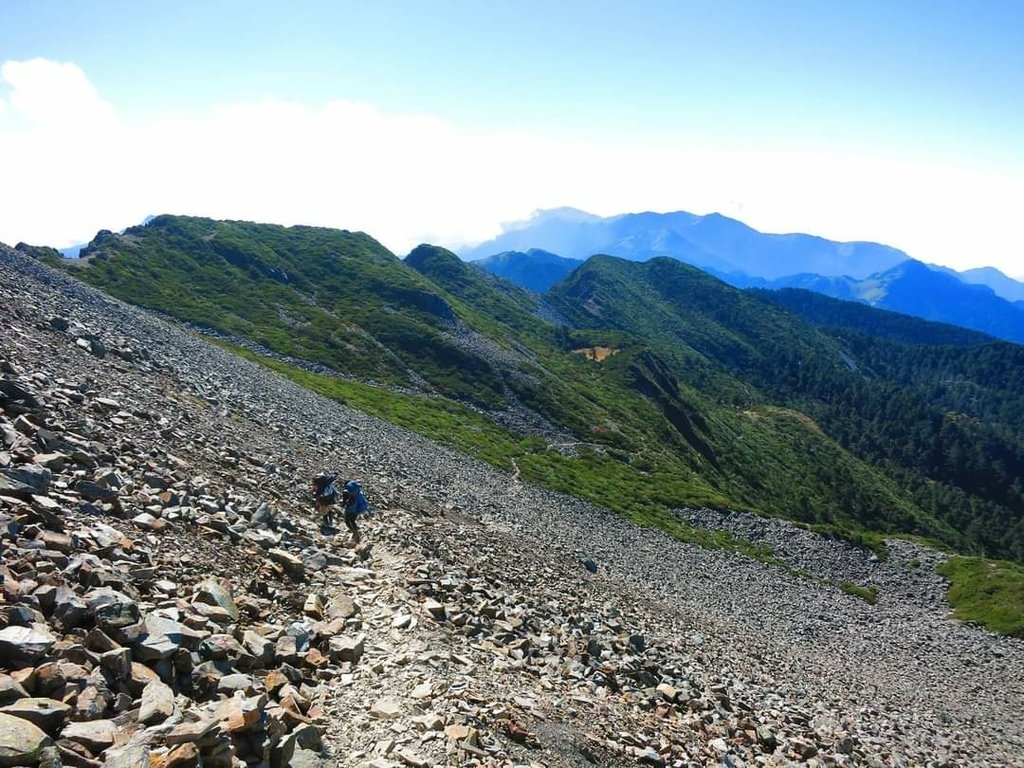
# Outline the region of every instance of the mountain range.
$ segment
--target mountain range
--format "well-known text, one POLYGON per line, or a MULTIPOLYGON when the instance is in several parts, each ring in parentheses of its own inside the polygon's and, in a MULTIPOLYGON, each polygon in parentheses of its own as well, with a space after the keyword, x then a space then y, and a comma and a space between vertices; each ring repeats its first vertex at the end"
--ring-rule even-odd
POLYGON ((641 262, 662 255, 695 265, 735 286, 774 289, 795 287, 936 321, 955 324, 1019 343, 1024 343, 1024 285, 990 267, 961 273, 915 261, 899 250, 873 243, 842 243, 802 234, 778 235, 760 233, 742 223, 717 214, 698 216, 684 212, 630 214, 602 219, 570 208, 539 212, 525 222, 513 225, 498 237, 462 253, 481 267, 532 290, 544 291, 577 267, 581 260, 598 252, 641 262))
POLYGON ((1024 348, 965 331, 801 291, 769 293, 741 291, 690 265, 663 256, 640 263, 610 256, 591 257, 543 294, 527 291, 436 246, 422 245, 401 260, 365 233, 160 215, 121 234, 101 232, 73 262, 41 249, 31 253, 110 293, 217 333, 228 345, 316 390, 386 418, 552 489, 602 504, 641 524, 656 525, 681 538, 747 548, 693 528, 676 513, 682 506, 748 510, 789 518, 870 544, 880 534, 899 532, 936 539, 962 551, 1024 560, 1024 436, 1024 348))

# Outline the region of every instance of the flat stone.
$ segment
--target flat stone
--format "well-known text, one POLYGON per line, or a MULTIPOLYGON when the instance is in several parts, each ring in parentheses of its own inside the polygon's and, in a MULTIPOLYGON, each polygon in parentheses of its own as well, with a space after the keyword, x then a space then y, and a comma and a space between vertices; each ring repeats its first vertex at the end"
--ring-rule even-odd
POLYGON ((347 595, 340 595, 331 600, 326 610, 326 617, 330 619, 346 619, 354 617, 360 610, 359 606, 353 598, 347 595))
POLYGON ((0 708, 0 712, 27 720, 51 736, 58 734, 68 718, 72 710, 71 706, 63 702, 48 698, 23 698, 14 703, 0 708))
POLYGON ((28 487, 33 494, 45 495, 48 491, 52 478, 52 472, 45 467, 37 465, 23 465, 0 469, 0 476, 4 477, 16 484, 28 487))
POLYGON ((0 766, 33 766, 38 765, 43 750, 53 744, 52 739, 36 725, 27 720, 5 713, 0 713, 0 766))
POLYGON ((226 733, 233 734, 248 731, 256 726, 263 718, 267 700, 265 695, 260 697, 246 698, 233 697, 227 701, 218 709, 217 716, 221 723, 221 729, 226 733))
POLYGON ((411 718, 417 726, 426 731, 439 731, 443 729, 444 725, 444 721, 439 715, 433 714, 427 714, 411 718))
POLYGON ((194 768, 200 765, 200 749, 195 743, 187 742, 175 746, 167 754, 164 758, 163 764, 163 768, 194 768))
POLYGON ((416 686, 411 693, 411 697, 414 699, 419 700, 432 697, 432 684, 424 682, 416 686))
POLYGON ((35 627, 11 626, 0 629, 0 658, 7 660, 28 662, 33 663, 50 652, 56 642, 56 638, 40 625, 35 627))
POLYGON ((256 632, 252 630, 245 630, 243 637, 242 645, 256 660, 258 666, 266 666, 273 662, 275 655, 275 643, 256 632))
POLYGON ((132 518, 132 522, 146 530, 154 532, 161 532, 167 527, 168 523, 161 519, 156 517, 148 512, 142 512, 132 518))
POLYGON ((675 702, 679 694, 676 688, 666 683, 660 683, 656 689, 657 693, 667 702, 675 702))
POLYGON ((68 458, 65 454, 55 452, 38 454, 33 458, 33 463, 47 468, 54 472, 62 472, 68 462, 68 458))
POLYGON ((113 720, 92 720, 94 721, 73 722, 68 724, 60 733, 60 738, 81 744, 94 755, 98 755, 106 749, 114 744, 118 728, 113 720))
POLYGON ((391 720, 400 717, 403 711, 402 703, 398 700, 390 697, 384 697, 379 699, 371 706, 370 715, 376 719, 387 720, 391 720))
POLYGON ((211 735, 214 730, 218 728, 218 722, 212 718, 195 722, 183 723, 174 727, 165 737, 165 745, 174 746, 179 744, 199 742, 211 735))
POLYGON ((429 768, 433 763, 428 759, 408 748, 403 748, 398 750, 397 757, 402 764, 415 768, 429 768))
POLYGON ((453 724, 445 727, 444 731, 446 738, 456 741, 461 741, 468 738, 473 731, 473 730, 470 726, 459 724, 453 724))
POLYGON ((323 618, 324 612, 324 604, 322 598, 317 594, 313 593, 308 595, 304 603, 303 608, 304 614, 312 618, 317 619, 323 618))
POLYGON ((104 632, 114 632, 139 622, 141 618, 141 613, 136 601, 124 594, 112 589, 105 588, 93 590, 86 595, 86 600, 89 611, 94 617, 98 628, 104 632))
POLYGON ((134 661, 131 664, 129 676, 125 683, 129 691, 132 695, 137 697, 141 695, 145 688, 151 681, 160 679, 157 673, 144 664, 134 661))
POLYGON ((253 678, 249 675, 241 673, 237 673, 222 676, 217 683, 217 692, 233 695, 237 691, 242 691, 249 695, 254 692, 255 686, 253 678))
POLYGON ((66 534, 47 530, 43 530, 36 539, 44 543, 46 549, 53 550, 66 554, 71 554, 74 550, 72 537, 66 534))

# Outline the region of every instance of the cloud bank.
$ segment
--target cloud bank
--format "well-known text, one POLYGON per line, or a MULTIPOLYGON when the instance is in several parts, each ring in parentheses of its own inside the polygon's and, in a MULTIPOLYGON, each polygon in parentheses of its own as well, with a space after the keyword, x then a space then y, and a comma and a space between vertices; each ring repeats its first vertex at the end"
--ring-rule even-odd
POLYGON ((526 218, 532 210, 569 205, 602 215, 644 210, 721 211, 765 231, 804 231, 836 239, 873 239, 904 249, 914 257, 959 268, 991 263, 1014 275, 1024 273, 1024 237, 1013 224, 1024 189, 1021 169, 991 169, 924 160, 813 149, 778 151, 707 144, 652 145, 558 140, 527 132, 470 132, 427 115, 385 113, 368 104, 339 99, 315 107, 279 98, 228 104, 194 117, 137 118, 105 100, 76 64, 36 59, 0 65, 0 241, 66 246, 89 240, 99 228, 120 229, 139 222, 147 215, 166 212, 292 224, 310 224, 366 231, 400 254, 422 241, 458 245, 495 236, 504 221, 526 218))

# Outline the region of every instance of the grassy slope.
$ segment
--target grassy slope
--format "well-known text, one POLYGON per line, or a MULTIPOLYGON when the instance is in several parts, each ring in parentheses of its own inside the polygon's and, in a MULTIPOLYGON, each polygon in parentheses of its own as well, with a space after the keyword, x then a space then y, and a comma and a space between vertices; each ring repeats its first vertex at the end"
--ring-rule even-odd
POLYGON ((999 633, 1024 638, 1024 566, 1004 561, 994 561, 977 558, 953 557, 938 570, 952 582, 947 599, 954 606, 956 618, 980 624, 999 633))
POLYGON ((500 404, 502 388, 499 374, 486 361, 466 353, 444 336, 454 310, 430 283, 365 234, 307 227, 285 227, 237 222, 218 222, 199 218, 162 216, 121 236, 111 235, 93 242, 88 251, 90 265, 76 275, 128 301, 253 340, 283 354, 317 361, 362 378, 409 385, 408 368, 413 368, 438 389, 485 404, 500 404))

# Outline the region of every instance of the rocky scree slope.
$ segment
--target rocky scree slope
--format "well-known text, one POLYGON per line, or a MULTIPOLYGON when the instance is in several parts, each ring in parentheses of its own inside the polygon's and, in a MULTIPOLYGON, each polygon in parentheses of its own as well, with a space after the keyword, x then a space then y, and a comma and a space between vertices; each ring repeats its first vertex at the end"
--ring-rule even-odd
MULTIPOLYGON (((828 553, 817 539, 772 532, 796 566, 816 561, 827 575, 879 586, 875 606, 816 581, 733 554, 701 550, 623 521, 605 510, 535 488, 394 427, 316 396, 167 323, 104 296, 7 249, 0 249, 0 502, 3 590, 0 637, 0 753, 8 760, 54 765, 492 765, 1024 765, 1024 645, 950 621, 941 597, 944 584, 928 570, 940 555, 903 543, 884 564, 844 547, 828 553), (368 547, 351 549, 344 535, 324 535, 309 518, 304 496, 308 477, 325 466, 361 480, 380 511, 366 522, 368 547)), ((707 525, 746 526, 748 520, 688 511, 707 525)))

